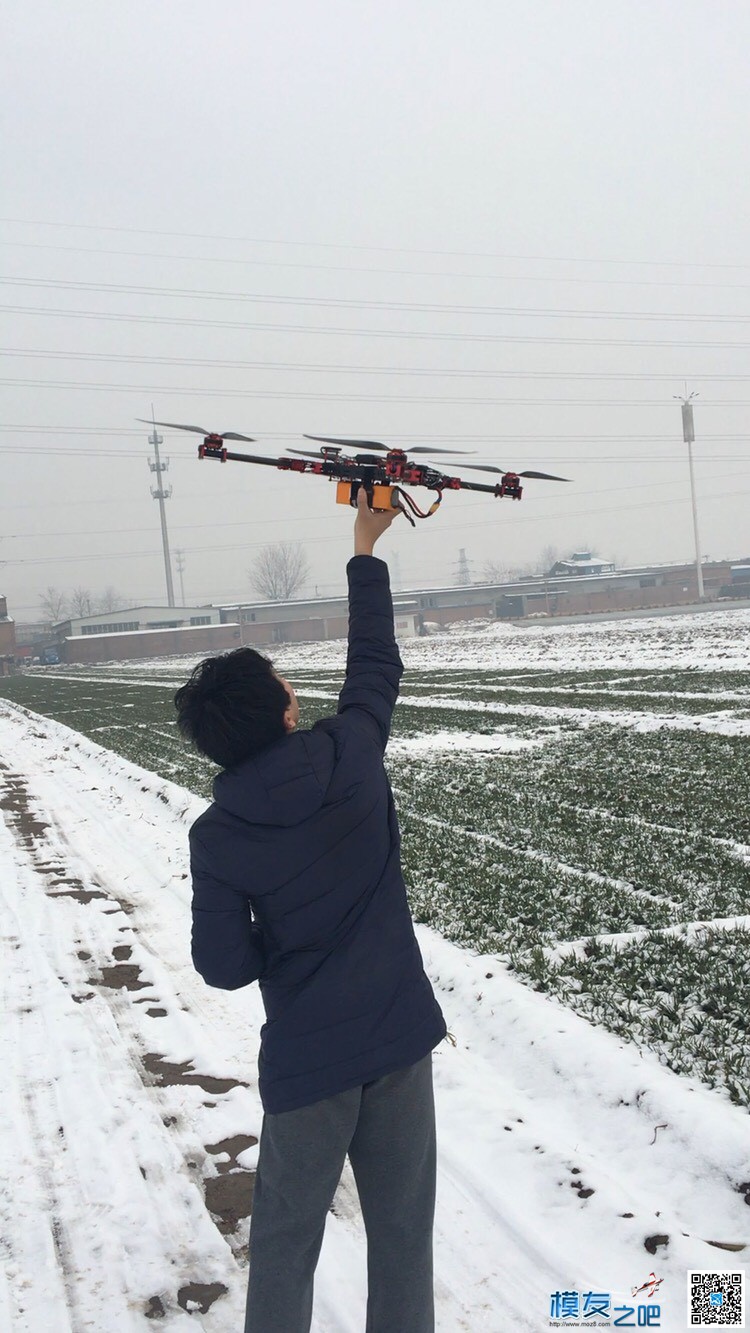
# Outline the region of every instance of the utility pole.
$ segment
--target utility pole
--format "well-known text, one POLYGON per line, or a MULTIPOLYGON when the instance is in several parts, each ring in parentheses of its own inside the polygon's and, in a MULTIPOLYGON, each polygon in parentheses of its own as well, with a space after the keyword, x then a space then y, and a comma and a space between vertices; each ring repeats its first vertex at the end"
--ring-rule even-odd
POLYGON ((698 592, 700 601, 704 599, 704 589, 698 525, 696 497, 692 447, 695 440, 693 414, 692 399, 700 395, 693 393, 687 396, 687 386, 685 386, 686 397, 673 396, 681 403, 681 408, 683 431, 683 438, 688 447, 688 451, 692 504, 698 592))
POLYGON ((150 471, 156 474, 157 486, 151 488, 152 497, 158 500, 159 504, 166 579, 168 604, 170 608, 175 606, 165 507, 165 501, 172 495, 172 487, 164 488, 161 474, 167 471, 169 464, 168 460, 162 463, 159 454, 159 446, 163 441, 163 437, 157 434, 155 424, 152 404, 152 413, 153 431, 148 440, 154 446, 155 460, 148 459, 150 471))
POLYGON ((183 549, 176 549, 176 562, 180 580, 181 598, 181 603, 183 607, 186 605, 184 587, 184 581, 183 576, 185 565, 185 557, 183 549))

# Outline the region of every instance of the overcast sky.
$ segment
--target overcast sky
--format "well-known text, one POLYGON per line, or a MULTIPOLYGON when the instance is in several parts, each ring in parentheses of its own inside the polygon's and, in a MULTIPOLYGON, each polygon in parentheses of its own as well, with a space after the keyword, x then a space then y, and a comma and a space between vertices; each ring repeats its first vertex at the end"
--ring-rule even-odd
MULTIPOLYGON (((749 554, 750 208, 747 93, 750 7, 741 0, 358 0, 345 2, 197 0, 37 0, 6 6, 2 86, 4 137, 2 345, 4 351, 0 507, 0 585, 17 620, 33 619, 42 589, 114 586, 126 597, 158 602, 166 597, 157 504, 150 496, 146 416, 250 434, 268 456, 302 443, 303 431, 473 451, 472 461, 561 473, 571 485, 529 480, 522 502, 449 492, 438 515, 412 529, 401 517, 377 548, 408 588, 454 582, 461 547, 476 579, 487 561, 511 568, 533 561, 545 547, 584 549, 627 563, 694 558, 689 477, 676 394, 696 391, 696 470, 703 555, 736 558, 749 554)), ((259 467, 197 461, 198 436, 164 431, 173 494, 167 506, 172 547, 183 549, 185 597, 198 602, 253 597, 247 571, 265 543, 299 539, 313 568, 307 595, 344 591, 353 519, 325 481, 259 467)))

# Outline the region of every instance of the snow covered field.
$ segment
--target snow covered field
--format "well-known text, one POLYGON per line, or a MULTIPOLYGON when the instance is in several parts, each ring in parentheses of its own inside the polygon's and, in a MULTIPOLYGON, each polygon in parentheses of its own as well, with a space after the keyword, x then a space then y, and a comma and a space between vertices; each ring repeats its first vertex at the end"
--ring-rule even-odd
MULTIPOLYGON (((408 670, 486 668, 508 670, 544 669, 613 670, 619 667, 662 670, 673 666, 681 669, 746 670, 750 669, 750 610, 725 608, 713 611, 562 625, 551 622, 487 622, 480 628, 466 628, 456 621, 447 632, 424 638, 404 639, 400 652, 408 670)), ((279 657, 281 671, 310 663, 318 666, 341 665, 341 645, 279 645, 270 655, 279 657)))
MULTIPOLYGON (((0 698, 0 890, 3 899, 4 1097, 0 1329, 22 1333, 201 1328, 213 1333, 241 1330, 252 1177, 261 1119, 256 1062, 262 1007, 256 986, 233 994, 208 990, 190 967, 186 831, 203 804, 205 774, 188 767, 172 783, 173 736, 158 710, 191 664, 174 660, 74 672, 66 668, 23 678, 32 712, 0 698), (154 701, 145 736, 135 723, 147 693, 154 701), (149 768, 132 762, 134 733, 149 768)), ((438 1333, 543 1333, 555 1293, 605 1293, 611 1307, 652 1308, 649 1327, 687 1329, 686 1270, 742 1270, 750 1252, 750 1120, 745 1106, 664 1065, 664 1057, 591 1022, 510 968, 499 945, 461 947, 427 924, 417 925, 420 947, 453 1037, 434 1052, 439 1154, 435 1254, 438 1333), (662 1280, 657 1295, 631 1297, 653 1270, 662 1280)), ((403 718, 390 750, 397 798, 412 810, 414 849, 436 814, 429 793, 430 774, 450 763, 463 822, 470 857, 461 870, 477 931, 489 909, 480 891, 490 865, 533 867, 535 894, 552 868, 552 882, 593 886, 602 925, 636 887, 625 873, 632 859, 652 857, 658 882, 635 893, 650 939, 682 923, 722 917, 727 937, 740 925, 748 838, 739 826, 741 768, 750 706, 750 613, 725 611, 671 619, 560 627, 493 627, 406 643, 403 718), (713 764, 727 767, 726 789, 718 793, 711 836, 690 832, 687 859, 701 867, 695 880, 668 865, 703 788, 691 757, 699 754, 713 783, 713 764), (516 818, 529 856, 505 847, 499 829, 470 830, 477 811, 503 822, 502 783, 520 772, 548 785, 516 818), (576 789, 596 774, 598 800, 568 820, 562 766, 549 766, 562 738, 576 789), (625 767, 631 810, 607 805, 615 755, 625 767), (613 861, 605 868, 583 862, 589 845, 613 861), (597 842, 590 832, 597 821, 613 832, 597 842), (632 789, 631 774, 642 767, 645 786, 632 789)), ((366 1295, 365 1247, 353 1178, 347 1165, 328 1223, 316 1285, 314 1333, 362 1333, 366 1295)), ((328 709, 344 662, 341 643, 279 648, 274 660, 297 683, 310 716, 328 709)), ((578 949, 568 916, 552 929, 544 948, 551 959, 578 949)), ((433 866, 414 851, 412 877, 428 905, 433 866)), ((518 948, 546 936, 517 916, 518 948)), ((506 887, 508 904, 523 879, 513 871, 506 887)), ((613 930, 622 953, 627 918, 613 930)))

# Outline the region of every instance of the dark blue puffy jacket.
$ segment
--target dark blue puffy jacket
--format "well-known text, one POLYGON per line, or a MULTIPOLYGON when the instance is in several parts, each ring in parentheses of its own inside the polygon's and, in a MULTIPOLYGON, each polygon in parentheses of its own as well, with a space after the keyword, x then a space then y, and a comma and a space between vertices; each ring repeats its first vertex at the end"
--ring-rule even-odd
POLYGON ((221 773, 214 783, 214 802, 190 829, 193 900, 192 954, 195 967, 209 985, 232 990, 259 979, 267 1020, 260 1031, 259 1090, 267 1114, 293 1110, 378 1078, 423 1058, 446 1036, 446 1025, 426 974, 410 915, 400 862, 400 833, 383 758, 403 667, 395 640, 388 567, 376 557, 360 555, 349 560, 349 644, 346 679, 335 715, 291 733, 244 763, 221 773))

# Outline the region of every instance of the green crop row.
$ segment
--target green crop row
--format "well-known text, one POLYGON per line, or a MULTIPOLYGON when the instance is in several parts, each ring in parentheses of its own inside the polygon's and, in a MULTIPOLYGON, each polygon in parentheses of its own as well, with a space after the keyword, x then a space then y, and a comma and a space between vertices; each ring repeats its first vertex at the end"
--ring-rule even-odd
MULTIPOLYGON (((750 1077, 748 936, 739 930, 710 931, 694 942, 661 933, 670 925, 750 914, 750 875, 745 844, 750 846, 750 806, 747 800, 747 738, 703 732, 697 714, 694 727, 649 727, 646 701, 629 695, 648 687, 654 714, 673 712, 684 717, 738 701, 698 700, 695 695, 723 690, 750 697, 750 674, 681 672, 502 672, 432 670, 408 672, 403 693, 422 702, 397 706, 386 761, 399 811, 405 876, 414 917, 463 947, 504 957, 523 981, 558 998, 592 1020, 655 1051, 675 1069, 694 1075, 746 1105, 750 1077), (591 723, 584 713, 595 706, 614 711, 643 711, 646 729, 591 723), (410 740, 453 732, 453 748, 411 748, 410 740), (552 959, 548 951, 571 940, 586 940, 586 954, 552 959), (460 748, 465 734, 490 737, 486 752, 460 748), (634 932, 640 938, 617 949, 598 937, 634 932), (491 748, 491 739, 531 742, 518 749, 491 748), (522 706, 543 701, 550 712, 526 714, 522 706), (502 711, 467 706, 501 702, 502 711)), ((173 689, 189 672, 176 664, 174 674, 116 667, 30 673, 0 681, 0 693, 35 711, 60 720, 127 758, 209 799, 215 768, 185 745, 175 727, 173 689)), ((304 728, 330 713, 342 683, 342 672, 305 670, 294 673, 304 728)))
POLYGON ((535 989, 555 997, 581 1015, 621 1037, 657 1053, 667 1066, 725 1092, 739 1107, 750 1108, 750 930, 738 927, 731 929, 705 929, 691 941, 683 935, 650 936, 616 947, 594 940, 588 942, 584 956, 550 961, 540 948, 511 954, 511 966, 535 989))

